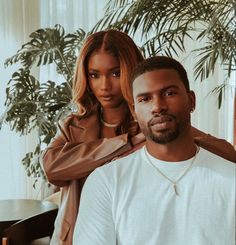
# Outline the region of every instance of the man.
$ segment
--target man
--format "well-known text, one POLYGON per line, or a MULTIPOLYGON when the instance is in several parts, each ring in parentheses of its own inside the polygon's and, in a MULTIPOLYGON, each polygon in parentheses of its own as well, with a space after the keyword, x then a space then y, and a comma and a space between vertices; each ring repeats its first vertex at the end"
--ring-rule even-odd
POLYGON ((217 156, 195 145, 191 131, 190 115, 195 106, 195 95, 189 88, 189 83, 185 69, 176 60, 166 57, 154 57, 140 63, 134 72, 133 81, 134 112, 142 131, 146 137, 146 145, 141 149, 130 155, 99 168, 92 173, 84 186, 79 214, 74 234, 74 245, 89 245, 181 245, 185 244, 198 245, 235 245, 235 164, 217 156))

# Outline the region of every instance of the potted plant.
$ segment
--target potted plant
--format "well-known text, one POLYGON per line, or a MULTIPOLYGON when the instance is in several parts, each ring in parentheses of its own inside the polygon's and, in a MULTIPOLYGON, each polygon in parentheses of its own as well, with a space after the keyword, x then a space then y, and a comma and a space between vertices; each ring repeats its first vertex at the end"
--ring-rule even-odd
POLYGON ((65 34, 63 26, 57 25, 52 28, 39 29, 29 35, 30 41, 22 45, 21 49, 18 50, 16 54, 6 60, 5 65, 8 66, 17 63, 21 63, 21 68, 13 73, 12 77, 8 83, 6 90, 6 102, 5 100, 6 111, 2 117, 0 123, 0 127, 4 122, 10 125, 10 129, 23 135, 29 134, 32 130, 36 130, 38 134, 38 142, 33 152, 28 152, 22 160, 22 162, 25 167, 28 176, 35 176, 35 184, 39 178, 45 177, 40 165, 39 160, 43 145, 48 145, 51 139, 55 136, 58 121, 73 110, 73 105, 71 102, 71 91, 73 72, 78 52, 85 37, 85 32, 81 29, 71 34, 65 34), (50 64, 54 64, 58 73, 62 76, 62 81, 54 81, 40 82, 38 78, 31 73, 34 68, 50 64))

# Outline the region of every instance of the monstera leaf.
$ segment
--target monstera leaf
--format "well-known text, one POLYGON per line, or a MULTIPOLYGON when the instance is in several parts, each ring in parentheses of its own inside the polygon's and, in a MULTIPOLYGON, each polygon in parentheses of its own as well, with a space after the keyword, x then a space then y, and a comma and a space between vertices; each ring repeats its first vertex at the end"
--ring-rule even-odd
POLYGON ((30 69, 34 65, 38 66, 51 64, 53 63, 56 65, 58 73, 65 76, 65 78, 68 82, 71 79, 73 70, 78 52, 81 46, 83 40, 85 36, 85 32, 81 29, 72 34, 65 35, 64 28, 60 25, 55 25, 55 28, 50 28, 40 29, 34 32, 28 36, 32 39, 22 46, 20 50, 13 56, 7 59, 5 63, 6 66, 11 65, 14 63, 20 63, 26 69, 30 69))
POLYGON ((38 143, 32 152, 28 152, 22 160, 22 162, 26 169, 28 175, 35 177, 35 184, 39 178, 44 178, 43 172, 40 166, 39 159, 43 148, 47 145, 55 135, 58 121, 63 118, 74 110, 74 106, 71 102, 71 87, 74 68, 77 56, 86 34, 81 28, 73 33, 65 34, 64 27, 57 25, 53 28, 38 29, 30 35, 30 41, 22 45, 21 49, 14 55, 6 60, 5 65, 8 66, 17 63, 21 64, 21 68, 13 73, 12 77, 8 83, 6 90, 6 99, 5 103, 6 109, 5 113, 1 117, 0 122, 0 126, 4 123, 9 124, 11 129, 22 135, 26 135, 30 133, 35 129, 38 134, 38 143), (64 81, 48 81, 43 83, 31 73, 34 67, 40 66, 54 64, 58 73, 64 77, 64 81))

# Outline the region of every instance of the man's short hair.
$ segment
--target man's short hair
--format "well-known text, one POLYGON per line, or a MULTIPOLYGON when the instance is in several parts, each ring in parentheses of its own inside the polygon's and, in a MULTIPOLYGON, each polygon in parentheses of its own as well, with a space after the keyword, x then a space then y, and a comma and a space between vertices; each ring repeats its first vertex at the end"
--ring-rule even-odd
POLYGON ((180 77, 182 82, 183 82, 185 87, 188 92, 190 91, 189 82, 186 71, 184 68, 179 62, 172 58, 164 56, 155 56, 157 57, 152 57, 145 60, 139 63, 134 70, 132 74, 131 80, 132 84, 134 80, 139 76, 147 72, 148 72, 161 69, 173 69, 177 71, 180 77))

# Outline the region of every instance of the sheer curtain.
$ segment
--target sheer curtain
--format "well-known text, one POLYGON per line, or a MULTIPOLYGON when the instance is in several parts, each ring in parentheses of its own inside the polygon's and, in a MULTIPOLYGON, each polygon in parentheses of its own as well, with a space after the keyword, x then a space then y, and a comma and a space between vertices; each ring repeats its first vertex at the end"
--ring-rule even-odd
MULTIPOLYGON (((5 109, 3 105, 5 98, 5 89, 8 81, 11 77, 11 74, 18 68, 14 66, 5 69, 3 64, 6 58, 16 53, 16 51, 20 48, 21 44, 27 41, 28 34, 37 28, 38 28, 39 22, 38 1, 1 0, 0 17, 0 48, 1 52, 0 59, 0 72, 1 76, 0 81, 1 81, 0 92, 0 112, 1 116, 5 109)), ((21 137, 15 133, 10 131, 9 127, 4 124, 2 130, 0 130, 0 153, 1 157, 0 164, 1 171, 0 172, 0 198, 16 198, 29 197, 28 179, 26 177, 25 171, 21 163, 21 159, 28 147, 27 138, 25 137, 21 137)))
MULTIPOLYGON (((4 65, 5 59, 16 53, 23 43, 27 42, 29 34, 37 29, 47 27, 52 27, 56 24, 60 24, 65 28, 66 32, 72 32, 82 27, 86 32, 91 29, 98 19, 102 17, 104 5, 106 1, 102 0, 33 0, 1 0, 0 17, 0 51, 1 49, 0 62, 0 115, 4 113, 5 90, 7 83, 11 77, 12 73, 17 70, 16 66, 9 67, 5 70, 4 65)), ((11 132, 7 125, 3 125, 3 127, 0 131, 0 153, 1 157, 0 164, 0 199, 15 198, 41 198, 45 195, 44 191, 44 183, 38 183, 35 190, 32 186, 33 184, 33 179, 27 177, 24 168, 21 163, 21 159, 24 157, 25 153, 31 150, 36 142, 37 137, 34 133, 28 136, 20 136, 14 132, 11 132)), ((45 79, 53 75, 50 71, 44 70, 39 75, 44 75, 45 79)))
MULTIPOLYGON (((107 0, 15 0, 1 0, 0 17, 0 48, 1 52, 0 59, 0 79, 1 83, 0 90, 0 115, 6 110, 3 105, 5 98, 5 91, 6 85, 12 74, 17 68, 16 66, 5 69, 3 65, 6 58, 14 54, 28 39, 29 34, 39 28, 52 27, 56 24, 60 24, 64 27, 66 32, 72 32, 82 27, 87 32, 93 27, 97 20, 103 16, 103 9, 107 0)), ((46 194, 42 191, 45 183, 39 183, 36 190, 32 188, 33 180, 26 176, 21 160, 25 153, 28 152, 35 143, 37 136, 33 134, 26 137, 21 137, 15 133, 10 131, 8 126, 4 125, 0 133, 0 153, 1 157, 0 166, 0 199, 11 198, 41 198, 46 194)), ((211 80, 202 83, 194 82, 193 75, 193 57, 187 54, 194 47, 190 43, 186 54, 178 58, 184 65, 188 72, 192 89, 197 93, 197 107, 192 119, 193 125, 206 132, 233 142, 233 97, 228 90, 221 111, 217 109, 216 95, 207 95, 216 86, 218 81, 223 78, 222 69, 217 70, 211 80)), ((53 69, 44 68, 39 71, 40 81, 48 79, 56 80, 53 69)), ((235 79, 232 78, 232 83, 235 84, 235 79)))
MULTIPOLYGON (((190 83, 191 89, 195 92, 196 96, 196 108, 192 116, 192 124, 196 127, 207 133, 211 134, 217 137, 225 139, 232 143, 233 143, 233 125, 234 103, 234 99, 235 89, 228 87, 225 90, 224 97, 223 95, 222 105, 220 109, 218 109, 218 94, 212 92, 217 86, 221 85, 225 78, 226 74, 222 66, 218 64, 213 74, 207 79, 202 82, 194 80, 194 65, 196 61, 194 55, 190 55, 190 52, 194 49, 200 48, 198 42, 189 41, 186 46, 186 52, 179 56, 177 59, 183 64, 187 71, 190 83)), ((235 81, 236 74, 234 72, 229 80, 229 84, 235 87, 236 86, 235 81)))

